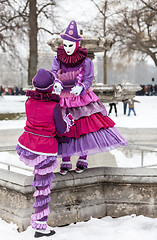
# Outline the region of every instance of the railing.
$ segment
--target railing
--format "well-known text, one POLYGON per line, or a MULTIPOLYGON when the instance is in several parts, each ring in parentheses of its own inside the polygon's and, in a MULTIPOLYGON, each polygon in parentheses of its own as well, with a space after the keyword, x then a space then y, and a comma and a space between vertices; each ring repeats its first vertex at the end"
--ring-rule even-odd
MULTIPOLYGON (((123 147, 123 146, 118 149, 125 150, 136 150, 141 153, 141 163, 139 167, 141 168, 142 166, 143 168, 150 167, 157 167, 157 164, 145 165, 144 164, 144 155, 147 153, 157 153, 157 147, 155 147, 151 145, 140 145, 130 144, 127 146, 123 147)), ((31 172, 33 172, 33 169, 29 167, 17 166, 16 164, 10 163, 6 162, 8 163, 3 162, 0 158, 0 164, 6 165, 8 170, 10 171, 11 166, 12 167, 24 170, 31 172)), ((15 152, 16 150, 16 146, 1 146, 0 148, 0 152, 15 152)), ((137 166, 136 168, 138 168, 137 166)))
POLYGON ((141 152, 141 165, 138 167, 157 167, 157 164, 145 165, 144 164, 144 154, 147 153, 157 153, 157 147, 156 147, 152 145, 141 145, 129 144, 128 146, 122 147, 124 146, 120 147, 120 149, 133 150, 139 150, 137 151, 141 152))

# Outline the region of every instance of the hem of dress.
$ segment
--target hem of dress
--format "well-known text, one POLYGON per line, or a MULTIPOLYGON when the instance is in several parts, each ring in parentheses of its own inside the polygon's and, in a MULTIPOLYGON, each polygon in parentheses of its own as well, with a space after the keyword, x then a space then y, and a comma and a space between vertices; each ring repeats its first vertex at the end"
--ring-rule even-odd
POLYGON ((75 156, 88 155, 94 155, 98 153, 106 152, 111 151, 123 146, 127 146, 129 144, 126 142, 120 142, 122 143, 117 143, 110 146, 101 147, 101 149, 92 149, 80 151, 71 153, 68 153, 58 154, 58 158, 69 157, 75 156))
POLYGON ((55 153, 46 153, 34 151, 24 146, 18 141, 19 146, 23 148, 24 149, 36 154, 50 156, 57 156, 57 152, 55 153))

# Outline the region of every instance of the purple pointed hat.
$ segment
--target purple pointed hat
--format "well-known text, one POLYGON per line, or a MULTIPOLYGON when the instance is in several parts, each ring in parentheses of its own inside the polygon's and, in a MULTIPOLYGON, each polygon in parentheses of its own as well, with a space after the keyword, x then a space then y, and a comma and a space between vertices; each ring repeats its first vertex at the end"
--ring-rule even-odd
POLYGON ((77 26, 75 21, 73 21, 75 20, 71 21, 68 27, 69 28, 67 28, 65 33, 60 35, 64 40, 72 41, 73 42, 77 42, 83 39, 82 38, 82 37, 78 35, 77 26))
POLYGON ((53 73, 42 68, 40 68, 37 73, 32 80, 32 83, 33 85, 37 90, 44 91, 50 90, 53 86, 54 84, 55 77, 53 73))

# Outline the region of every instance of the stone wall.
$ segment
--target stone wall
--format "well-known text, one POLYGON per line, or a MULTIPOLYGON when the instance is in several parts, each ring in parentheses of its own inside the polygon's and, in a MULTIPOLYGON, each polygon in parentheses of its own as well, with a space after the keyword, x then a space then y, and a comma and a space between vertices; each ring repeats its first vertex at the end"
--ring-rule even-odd
MULTIPOLYGON (((52 226, 61 226, 76 222, 89 220, 91 216, 97 218, 99 218, 107 216, 118 217, 130 214, 144 215, 150 217, 157 217, 157 176, 156 169, 148 169, 140 168, 136 169, 120 168, 102 167, 100 168, 92 168, 88 169, 83 173, 79 175, 71 171, 66 176, 62 176, 57 173, 53 183, 53 188, 51 194, 50 210, 51 212, 49 216, 48 224, 52 226)), ((19 232, 24 230, 30 225, 30 217, 33 211, 32 206, 34 202, 33 195, 34 190, 31 184, 33 180, 33 176, 27 176, 0 169, 0 217, 8 222, 12 221, 19 226, 19 232)))

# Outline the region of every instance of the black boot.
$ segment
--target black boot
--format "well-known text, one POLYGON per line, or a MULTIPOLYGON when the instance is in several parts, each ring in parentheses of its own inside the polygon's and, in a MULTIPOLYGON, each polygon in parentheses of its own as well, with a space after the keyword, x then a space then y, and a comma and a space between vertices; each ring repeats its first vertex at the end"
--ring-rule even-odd
POLYGON ((50 230, 50 232, 48 233, 46 233, 35 231, 34 237, 37 238, 47 236, 47 237, 55 234, 55 231, 54 230, 50 230))

